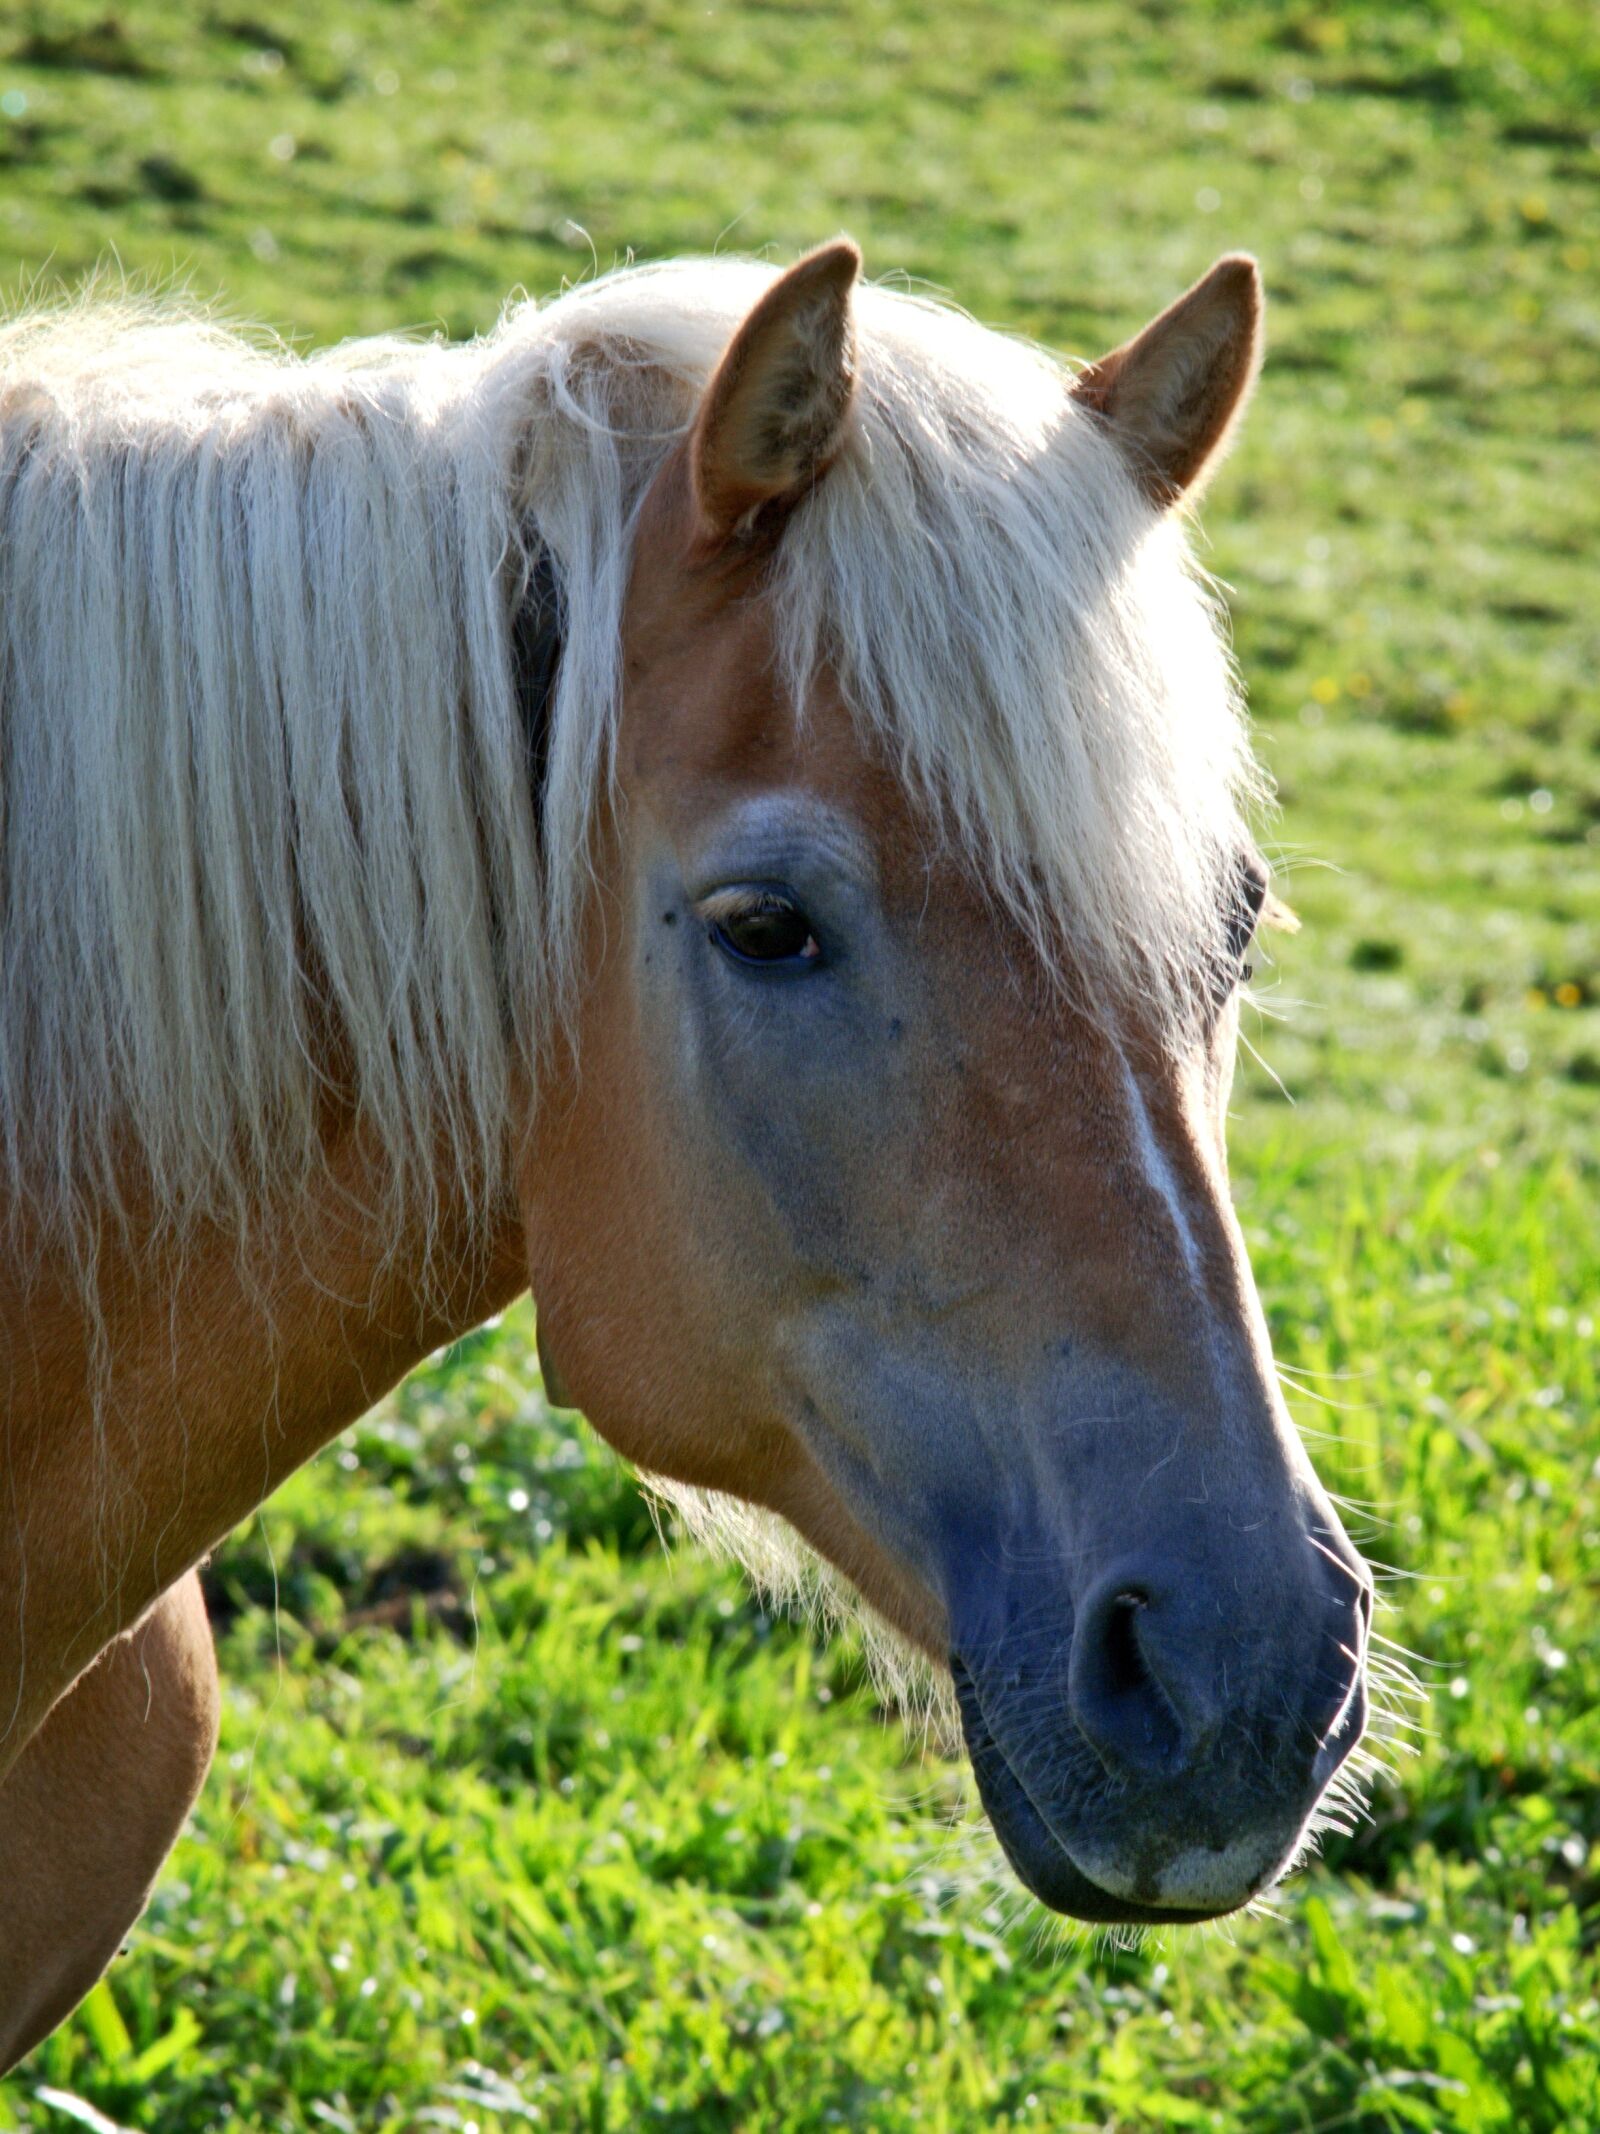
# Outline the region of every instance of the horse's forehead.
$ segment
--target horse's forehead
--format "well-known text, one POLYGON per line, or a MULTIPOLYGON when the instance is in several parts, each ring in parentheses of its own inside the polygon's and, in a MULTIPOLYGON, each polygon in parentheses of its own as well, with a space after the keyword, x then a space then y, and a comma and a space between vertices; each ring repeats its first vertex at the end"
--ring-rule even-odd
POLYGON ((926 843, 912 798, 888 764, 867 744, 831 670, 824 663, 807 679, 804 704, 797 706, 781 671, 772 606, 756 571, 700 571, 666 562, 636 573, 626 629, 625 683, 619 754, 622 784, 685 830, 718 806, 766 791, 806 791, 848 816, 867 837, 887 877, 924 865, 926 843))

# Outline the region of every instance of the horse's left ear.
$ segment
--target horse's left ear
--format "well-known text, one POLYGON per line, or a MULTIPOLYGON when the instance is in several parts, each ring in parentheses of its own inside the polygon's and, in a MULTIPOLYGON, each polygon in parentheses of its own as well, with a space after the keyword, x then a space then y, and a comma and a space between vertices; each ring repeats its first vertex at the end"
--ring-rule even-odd
POLYGON ((852 298, 862 259, 855 243, 842 238, 805 256, 767 291, 735 334, 703 396, 689 442, 691 479, 703 538, 714 547, 737 533, 763 505, 797 499, 824 473, 843 443, 855 387, 855 332, 852 298))
POLYGON ((1259 269, 1253 257, 1237 253, 1220 259, 1207 274, 1133 339, 1084 370, 1075 382, 1074 394, 1106 419, 1132 460, 1141 485, 1163 508, 1198 488, 1218 464, 1253 385, 1261 360, 1264 301, 1259 269))

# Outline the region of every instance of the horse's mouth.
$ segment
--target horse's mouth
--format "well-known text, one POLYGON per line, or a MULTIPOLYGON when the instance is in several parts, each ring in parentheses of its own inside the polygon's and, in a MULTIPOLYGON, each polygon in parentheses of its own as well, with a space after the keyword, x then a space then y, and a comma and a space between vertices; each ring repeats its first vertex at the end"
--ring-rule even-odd
POLYGON ((1008 1861, 1026 1888, 1051 1910, 1089 1924, 1146 1926, 1201 1923, 1237 1908, 1231 1905, 1196 1909, 1150 1905, 1107 1891, 1081 1870, 1046 1821, 1000 1747, 984 1715, 969 1670, 954 1653, 949 1660, 959 1703, 964 1736, 984 1808, 1008 1861))

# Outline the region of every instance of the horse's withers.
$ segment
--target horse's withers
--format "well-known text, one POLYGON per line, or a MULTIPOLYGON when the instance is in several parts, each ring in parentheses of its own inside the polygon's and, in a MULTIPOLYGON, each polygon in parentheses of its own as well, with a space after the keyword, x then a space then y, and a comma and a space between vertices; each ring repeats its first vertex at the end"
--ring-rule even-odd
MULTIPOLYGON (((776 284, 736 339, 684 445, 658 476, 640 514, 628 608, 616 805, 599 831, 588 970, 564 1080, 543 1102, 523 1191, 540 1322, 572 1393, 613 1440, 651 1469, 778 1510, 908 1636, 950 1666, 984 1803, 1019 1875, 1046 1903, 1089 1920, 1193 1919, 1236 1908, 1281 1872, 1364 1725, 1369 1580, 1288 1423, 1227 1185, 1223 1137, 1243 948, 1237 888, 1258 866, 1244 851, 1217 874, 1213 937, 1194 942, 1195 1011, 1174 1019, 1073 962, 1070 931, 1053 967, 852 712, 826 664, 798 706, 786 693, 770 591, 788 517, 823 486, 850 422, 852 253, 835 247, 776 284)), ((1255 274, 1232 261, 1085 381, 1085 404, 1124 437, 1138 480, 1161 508, 1213 460, 1255 366, 1255 274)))

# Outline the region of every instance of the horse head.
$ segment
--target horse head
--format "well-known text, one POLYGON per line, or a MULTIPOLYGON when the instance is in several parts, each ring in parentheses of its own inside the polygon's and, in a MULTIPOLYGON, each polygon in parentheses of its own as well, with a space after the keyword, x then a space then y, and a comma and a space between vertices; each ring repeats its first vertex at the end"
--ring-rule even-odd
POLYGON ((778 1512, 900 1633, 950 1671, 983 1802, 1017 1874, 1048 1906, 1090 1921, 1194 1920, 1240 1907, 1282 1872, 1363 1729, 1371 1583, 1287 1416, 1226 1172, 1225 1127, 1246 955, 1268 879, 1244 828, 1226 661, 1185 558, 1174 509, 1213 468, 1256 370, 1261 296, 1253 262, 1227 259, 1131 343, 1074 378, 946 313, 888 331, 843 242, 774 280, 739 327, 636 509, 613 770, 594 836, 578 987, 522 1159, 520 1192, 542 1340, 572 1401, 641 1466, 778 1512), (956 335, 963 389, 917 395, 917 348, 956 335))

